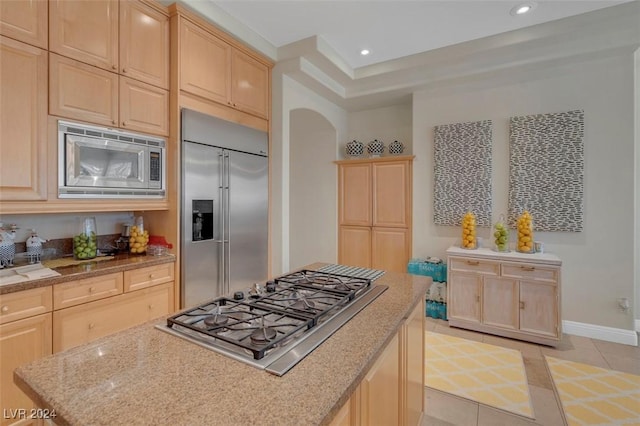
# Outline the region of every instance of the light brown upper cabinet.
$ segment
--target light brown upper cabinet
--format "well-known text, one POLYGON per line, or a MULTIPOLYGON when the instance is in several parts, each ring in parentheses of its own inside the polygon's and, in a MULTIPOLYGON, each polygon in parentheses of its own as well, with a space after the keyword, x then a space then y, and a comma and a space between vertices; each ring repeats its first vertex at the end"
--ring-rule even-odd
POLYGON ((47 157, 48 153, 47 134, 47 51, 1 36, 0 38, 0 132, 0 201, 46 200, 47 195, 47 157))
POLYGON ((199 25, 183 17, 180 21, 180 86, 181 90, 262 118, 267 118, 269 107, 269 67, 260 61, 238 49, 226 41, 199 25))
POLYGON ((85 1, 65 0, 50 0, 49 5, 49 48, 52 52, 107 70, 116 72, 118 68, 119 17, 117 0, 106 1, 102 0, 85 1))
POLYGON ((118 127, 140 132, 156 134, 164 136, 168 135, 168 91, 163 89, 103 70, 54 54, 50 54, 50 97, 49 108, 50 114, 112 127, 118 127))
POLYGON ((0 1, 0 34, 47 50, 48 42, 48 2, 36 0, 27 1, 11 0, 0 1))
POLYGON ((164 14, 144 3, 135 1, 121 1, 120 6, 120 74, 165 89, 169 89, 169 20, 168 15, 164 14))
POLYGON ((412 225, 411 215, 412 203, 412 165, 413 157, 384 157, 373 159, 338 161, 339 213, 339 236, 338 253, 339 263, 348 265, 404 272, 410 257, 412 225))

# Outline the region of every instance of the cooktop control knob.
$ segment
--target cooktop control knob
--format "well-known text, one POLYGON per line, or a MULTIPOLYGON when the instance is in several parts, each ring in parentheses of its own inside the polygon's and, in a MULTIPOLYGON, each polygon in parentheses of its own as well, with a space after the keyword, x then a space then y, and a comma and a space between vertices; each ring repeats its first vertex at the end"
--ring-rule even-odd
POLYGON ((266 291, 269 292, 275 292, 276 289, 276 285, 274 281, 267 281, 266 286, 266 291))
POLYGON ((234 300, 240 300, 244 299, 244 292, 240 291, 236 291, 233 296, 234 300))

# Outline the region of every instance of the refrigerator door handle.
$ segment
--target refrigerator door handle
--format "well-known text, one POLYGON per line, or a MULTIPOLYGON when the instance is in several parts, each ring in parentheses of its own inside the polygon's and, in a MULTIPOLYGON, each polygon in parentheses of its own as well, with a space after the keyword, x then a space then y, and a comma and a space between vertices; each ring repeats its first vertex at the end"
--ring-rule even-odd
POLYGON ((225 199, 224 201, 225 207, 224 211, 226 216, 225 219, 225 235, 223 247, 225 266, 224 264, 225 278, 224 282, 225 284, 225 293, 230 293, 230 164, 229 153, 225 151, 224 158, 225 180, 225 199))
POLYGON ((224 269, 225 265, 224 258, 225 257, 224 242, 225 237, 224 233, 225 221, 224 212, 225 206, 223 198, 224 194, 224 183, 223 179, 224 175, 224 159, 222 150, 218 153, 219 161, 219 165, 218 169, 219 173, 219 206, 217 211, 218 215, 218 229, 219 235, 216 243, 221 244, 218 256, 218 290, 219 294, 226 294, 226 286, 224 281, 225 277, 225 273, 224 269))

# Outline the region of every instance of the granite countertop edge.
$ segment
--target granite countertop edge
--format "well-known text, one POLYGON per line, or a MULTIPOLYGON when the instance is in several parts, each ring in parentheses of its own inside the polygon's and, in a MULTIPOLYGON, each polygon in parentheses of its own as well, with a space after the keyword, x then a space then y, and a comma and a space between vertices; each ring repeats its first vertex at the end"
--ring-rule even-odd
POLYGON ((52 269, 62 275, 38 279, 0 286, 0 295, 26 290, 44 287, 52 286, 56 284, 119 272, 168 263, 176 261, 176 256, 172 254, 157 256, 139 256, 123 254, 124 255, 116 255, 113 259, 82 263, 78 265, 65 266, 52 269))
MULTIPOLYGON (((386 291, 281 378, 162 332, 154 332, 155 325, 163 323, 165 318, 157 319, 18 368, 14 373, 14 379, 18 386, 43 408, 56 409, 56 424, 107 424, 115 418, 101 416, 95 412, 111 413, 111 402, 93 393, 108 382, 117 383, 121 379, 124 384, 115 390, 116 396, 128 402, 132 392, 145 392, 149 407, 146 412, 136 416, 132 413, 147 406, 132 408, 120 418, 131 424, 199 424, 197 419, 206 419, 208 425, 229 424, 229 409, 223 403, 247 392, 259 397, 240 421, 252 424, 328 424, 347 401, 417 304, 421 302, 431 281, 429 277, 387 272, 378 282, 390 288, 386 291), (175 399, 184 396, 179 392, 208 383, 199 374, 182 368, 172 357, 193 365, 197 371, 206 371, 231 395, 216 394, 217 400, 204 406, 188 399, 185 407, 175 405, 176 413, 164 413, 166 417, 159 417, 152 407, 172 406, 175 399), (292 408, 292 414, 285 419, 259 396, 279 394, 269 401, 288 403, 302 399, 302 406, 292 408), (96 352, 112 350, 112 360, 98 358, 96 352), (212 419, 210 406, 216 406, 221 417, 212 419), (143 389, 135 381, 145 377, 149 384, 143 389), (147 364, 153 364, 153 368, 144 372, 136 369, 147 364), (111 374, 115 365, 123 370, 122 374, 111 374), (73 371, 63 368, 66 364, 75 366, 73 371), (151 390, 154 384, 163 390, 156 392, 151 390), (59 383, 52 383, 52 378, 61 379, 59 383), (226 378, 230 373, 235 379, 226 378), (90 410, 86 407, 96 405, 90 410)), ((196 400, 203 399, 196 392, 196 400)))

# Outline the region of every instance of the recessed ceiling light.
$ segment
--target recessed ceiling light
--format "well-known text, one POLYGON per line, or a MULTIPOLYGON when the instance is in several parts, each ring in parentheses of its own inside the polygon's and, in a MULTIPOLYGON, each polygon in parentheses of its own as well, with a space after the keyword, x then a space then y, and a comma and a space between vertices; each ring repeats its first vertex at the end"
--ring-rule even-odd
POLYGON ((360 54, 363 56, 365 56, 369 54, 371 52, 367 49, 364 49, 360 51, 360 54))
POLYGON ((513 16, 522 15, 527 13, 533 10, 538 5, 534 2, 526 2, 528 3, 523 3, 515 6, 510 10, 510 14, 513 16))

